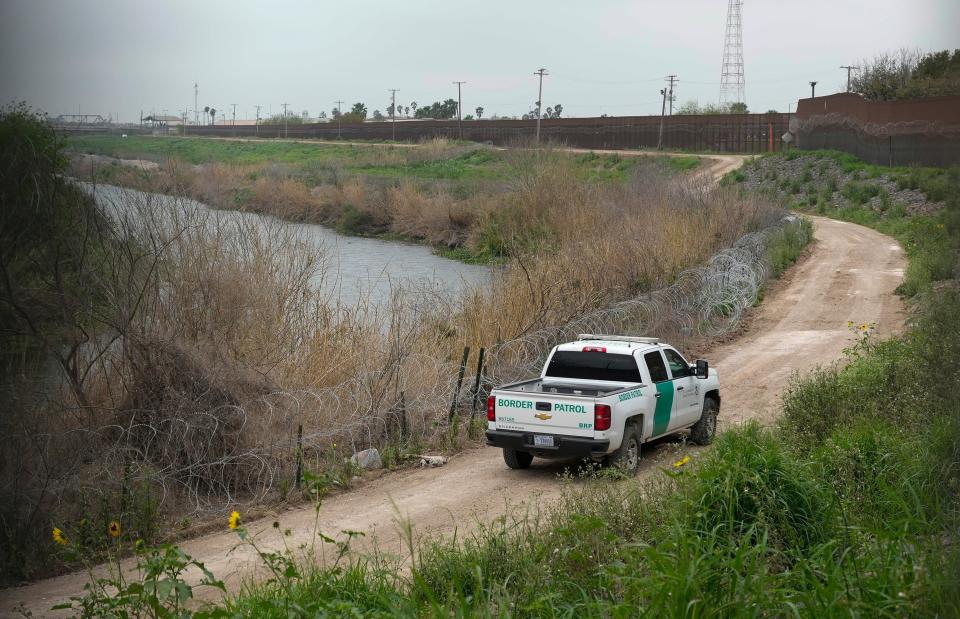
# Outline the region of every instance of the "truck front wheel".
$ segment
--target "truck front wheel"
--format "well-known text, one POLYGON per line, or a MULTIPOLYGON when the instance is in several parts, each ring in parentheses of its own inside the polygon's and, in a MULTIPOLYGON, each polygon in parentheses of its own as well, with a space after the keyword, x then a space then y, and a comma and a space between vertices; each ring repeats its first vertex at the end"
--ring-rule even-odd
POLYGON ((504 460, 508 467, 512 469, 527 469, 531 465, 533 458, 532 453, 503 448, 503 454, 504 460))
POLYGON ((705 398, 701 418, 690 428, 690 437, 691 441, 699 445, 707 445, 711 443, 715 435, 718 411, 718 406, 716 401, 711 398, 705 398))
POLYGON ((640 457, 640 442, 635 424, 632 422, 625 423, 623 440, 619 449, 612 454, 608 456, 607 461, 608 465, 619 469, 629 475, 634 475, 638 469, 640 457))

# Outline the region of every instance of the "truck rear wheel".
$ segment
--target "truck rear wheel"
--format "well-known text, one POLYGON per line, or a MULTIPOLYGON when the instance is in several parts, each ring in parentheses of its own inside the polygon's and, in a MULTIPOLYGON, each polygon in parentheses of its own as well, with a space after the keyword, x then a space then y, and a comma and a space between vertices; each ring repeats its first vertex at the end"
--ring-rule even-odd
POLYGON ((612 467, 618 468, 628 475, 634 475, 638 469, 640 457, 640 441, 634 422, 629 422, 625 424, 623 441, 619 449, 607 457, 607 464, 612 467))
POLYGON ((508 467, 512 469, 527 469, 531 464, 534 456, 528 452, 519 451, 510 449, 503 448, 503 454, 504 460, 508 467))
POLYGON ((701 418, 690 428, 690 437, 691 441, 699 445, 708 445, 713 441, 716 431, 717 416, 719 408, 716 401, 711 398, 705 398, 701 418))

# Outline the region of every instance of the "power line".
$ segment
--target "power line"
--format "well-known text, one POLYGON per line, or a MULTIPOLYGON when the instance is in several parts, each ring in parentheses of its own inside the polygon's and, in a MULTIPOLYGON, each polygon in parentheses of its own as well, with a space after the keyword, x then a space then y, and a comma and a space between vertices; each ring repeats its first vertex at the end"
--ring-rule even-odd
POLYGON ((392 141, 396 141, 395 135, 396 123, 395 125, 396 118, 396 114, 395 93, 400 89, 388 89, 391 93, 391 107, 392 129, 392 141))
POLYGON ((851 91, 851 74, 852 70, 859 69, 859 66, 840 66, 841 69, 847 69, 847 86, 846 91, 849 92, 851 91))
POLYGON ((343 100, 336 100, 337 106, 336 111, 337 109, 338 133, 338 139, 342 139, 341 131, 342 117, 343 113, 342 110, 342 106, 343 100))
POLYGON ((539 85, 537 105, 536 141, 538 145, 540 141, 541 108, 542 104, 542 91, 543 77, 548 74, 546 68, 541 68, 533 74, 535 75, 539 75, 539 85))
POLYGON ((674 83, 678 82, 677 75, 672 74, 663 79, 670 81, 668 82, 670 83, 668 96, 669 102, 669 115, 672 116, 672 108, 674 100, 674 83))
POLYGON ((662 96, 662 106, 658 137, 658 142, 657 149, 662 150, 663 137, 664 127, 664 119, 666 107, 667 93, 668 92, 666 88, 662 88, 660 92, 662 96))
POLYGON ((457 110, 458 122, 458 127, 459 139, 463 141, 462 122, 462 105, 461 86, 467 82, 463 81, 454 81, 453 83, 458 86, 458 106, 457 110))

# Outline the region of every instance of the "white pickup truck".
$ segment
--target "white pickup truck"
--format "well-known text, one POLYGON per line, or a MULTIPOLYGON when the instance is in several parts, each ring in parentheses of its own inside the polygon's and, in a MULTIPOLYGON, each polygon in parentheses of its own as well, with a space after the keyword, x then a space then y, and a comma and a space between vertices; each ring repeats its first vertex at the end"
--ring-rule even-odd
POLYGON ((619 467, 630 473, 635 472, 639 463, 641 444, 656 438, 689 429, 691 441, 705 445, 713 439, 721 401, 717 373, 702 359, 690 365, 676 349, 653 338, 581 334, 578 340, 553 347, 539 378, 501 386, 491 391, 487 403, 487 444, 503 448, 504 461, 512 469, 528 468, 534 457, 555 458, 586 457, 619 467))

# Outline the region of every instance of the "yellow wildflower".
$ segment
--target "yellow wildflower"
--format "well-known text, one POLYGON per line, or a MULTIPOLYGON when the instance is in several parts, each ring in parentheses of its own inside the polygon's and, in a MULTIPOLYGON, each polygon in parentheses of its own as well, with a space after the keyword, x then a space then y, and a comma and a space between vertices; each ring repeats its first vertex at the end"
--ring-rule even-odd
POLYGON ((62 531, 60 528, 54 527, 52 531, 52 537, 54 542, 60 545, 67 545, 68 541, 64 536, 62 531))
POLYGON ((869 329, 869 325, 865 323, 864 323, 860 325, 859 328, 862 331, 866 331, 869 329))
POLYGON ((236 529, 240 522, 240 515, 238 511, 233 511, 229 517, 228 524, 230 529, 236 529))
POLYGON ((684 456, 682 459, 677 461, 673 463, 673 467, 676 468, 680 468, 687 464, 690 460, 690 456, 684 456))
POLYGON ((109 525, 109 532, 112 537, 117 538, 121 533, 121 527, 119 521, 111 521, 109 525))
POLYGON ((848 328, 852 328, 854 326, 854 322, 852 320, 848 320, 847 322, 847 326, 848 328))

